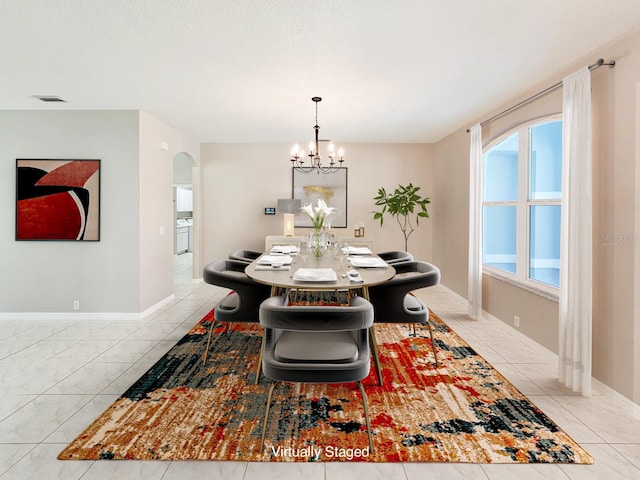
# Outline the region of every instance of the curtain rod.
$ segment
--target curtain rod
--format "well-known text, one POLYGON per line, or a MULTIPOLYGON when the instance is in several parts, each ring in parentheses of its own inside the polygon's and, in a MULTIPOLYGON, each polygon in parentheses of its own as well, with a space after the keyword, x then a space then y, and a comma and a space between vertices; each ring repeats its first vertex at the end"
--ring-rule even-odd
MULTIPOLYGON (((541 91, 497 114, 484 121, 480 122, 480 126, 500 118, 552 92, 559 88, 564 84, 561 81, 541 91)), ((587 68, 591 71, 595 70, 605 65, 611 68, 615 67, 616 62, 613 60, 606 62, 601 58, 587 68)), ((471 130, 467 129, 467 134, 471 130)))

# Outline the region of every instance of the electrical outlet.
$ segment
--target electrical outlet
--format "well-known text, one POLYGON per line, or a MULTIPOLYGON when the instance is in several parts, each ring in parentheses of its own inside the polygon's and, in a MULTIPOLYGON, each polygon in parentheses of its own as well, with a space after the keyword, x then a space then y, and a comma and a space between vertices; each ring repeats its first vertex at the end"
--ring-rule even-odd
POLYGON ((78 300, 75 300, 73 303, 73 309, 75 310, 79 310, 80 306, 80 304, 78 300))
POLYGON ((515 315, 517 316, 514 316, 514 325, 517 327, 521 326, 520 325, 520 320, 519 316, 515 315))

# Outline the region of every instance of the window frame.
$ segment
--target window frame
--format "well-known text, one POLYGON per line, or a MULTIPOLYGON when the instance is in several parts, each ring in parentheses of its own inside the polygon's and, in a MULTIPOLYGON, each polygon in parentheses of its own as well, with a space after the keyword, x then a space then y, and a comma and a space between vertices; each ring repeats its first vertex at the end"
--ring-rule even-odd
MULTIPOLYGON (((488 152, 494 147, 518 132, 518 193, 516 201, 484 201, 484 189, 483 194, 482 209, 487 206, 516 206, 516 272, 512 273, 502 269, 485 264, 483 257, 482 268, 483 273, 555 301, 558 301, 559 288, 530 277, 531 271, 530 253, 531 243, 531 206, 560 206, 562 216, 562 191, 559 198, 531 199, 531 158, 530 154, 531 140, 531 128, 540 125, 563 120, 562 114, 553 114, 529 120, 499 134, 483 148, 482 156, 483 166, 482 172, 484 185, 484 163, 488 152)), ((482 254, 484 258, 484 244, 482 254)))

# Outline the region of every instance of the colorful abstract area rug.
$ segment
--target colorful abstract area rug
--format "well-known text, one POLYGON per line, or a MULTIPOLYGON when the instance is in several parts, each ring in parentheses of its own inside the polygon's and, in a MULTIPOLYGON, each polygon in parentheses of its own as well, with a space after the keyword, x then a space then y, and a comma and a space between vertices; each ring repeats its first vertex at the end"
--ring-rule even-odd
POLYGON ((269 380, 262 376, 258 384, 254 384, 261 343, 261 327, 257 324, 232 324, 227 333, 209 314, 105 412, 59 454, 59 459, 122 459, 274 461, 462 462, 485 463, 594 463, 589 455, 436 316, 432 315, 440 367, 436 368, 427 329, 415 332, 407 325, 379 324, 375 326, 384 380, 384 386, 378 386, 375 367, 363 382, 367 395, 375 450, 369 451, 361 397, 356 385, 277 384, 274 394, 264 448, 259 449, 269 380), (215 328, 206 366, 202 360, 209 328, 215 328))

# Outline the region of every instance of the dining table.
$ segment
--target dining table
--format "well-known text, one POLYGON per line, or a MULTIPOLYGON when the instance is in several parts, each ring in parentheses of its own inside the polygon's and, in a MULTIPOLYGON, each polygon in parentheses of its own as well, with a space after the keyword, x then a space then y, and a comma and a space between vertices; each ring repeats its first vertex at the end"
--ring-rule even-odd
POLYGON ((296 246, 274 246, 270 251, 265 252, 247 266, 245 270, 246 275, 255 281, 272 286, 272 295, 276 295, 284 291, 293 290, 347 290, 351 293, 359 293, 368 300, 368 287, 386 282, 396 274, 395 269, 366 247, 346 247, 344 252, 326 251, 323 256, 300 255, 296 246))

